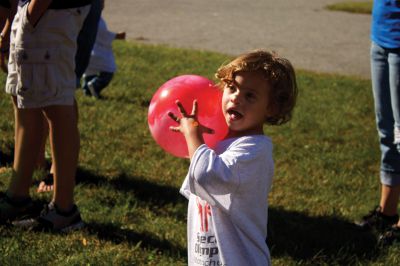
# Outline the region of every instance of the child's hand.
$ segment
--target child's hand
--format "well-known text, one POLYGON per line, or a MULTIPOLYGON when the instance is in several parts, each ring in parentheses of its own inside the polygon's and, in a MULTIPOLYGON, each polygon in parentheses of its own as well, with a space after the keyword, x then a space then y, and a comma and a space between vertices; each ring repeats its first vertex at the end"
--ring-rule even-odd
POLYGON ((124 40, 126 37, 126 33, 124 32, 118 32, 117 34, 116 32, 115 39, 121 40, 124 40))
POLYGON ((182 104, 177 99, 176 103, 180 112, 183 117, 180 118, 171 112, 167 114, 180 125, 176 127, 170 127, 170 130, 183 133, 186 141, 190 159, 200 145, 201 146, 204 142, 202 135, 202 133, 207 133, 211 134, 215 132, 211 129, 204 126, 200 125, 197 119, 197 108, 198 110, 197 100, 194 100, 193 103, 192 111, 190 115, 188 115, 182 104))
POLYGON ((198 135, 204 133, 213 134, 214 132, 215 131, 210 128, 206 127, 198 123, 197 117, 198 105, 197 100, 194 100, 193 103, 192 111, 190 115, 188 114, 187 113, 182 104, 178 99, 176 103, 178 107, 180 114, 181 112, 182 117, 180 118, 171 112, 167 113, 171 118, 172 119, 178 123, 179 123, 179 126, 169 128, 173 131, 184 133, 183 134, 186 136, 194 135, 198 135))

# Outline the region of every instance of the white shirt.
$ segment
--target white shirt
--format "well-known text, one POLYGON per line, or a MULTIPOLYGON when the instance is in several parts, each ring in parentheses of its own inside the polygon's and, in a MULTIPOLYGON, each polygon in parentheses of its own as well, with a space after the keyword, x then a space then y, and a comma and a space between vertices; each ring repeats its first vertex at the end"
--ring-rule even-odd
POLYGON ((268 194, 271 188, 274 166, 272 156, 272 141, 264 135, 257 135, 224 140, 218 146, 215 152, 205 145, 199 146, 192 158, 188 173, 181 188, 181 193, 189 199, 188 212, 188 257, 189 265, 215 265, 242 266, 246 265, 263 266, 271 264, 269 250, 266 244, 268 212, 268 194))

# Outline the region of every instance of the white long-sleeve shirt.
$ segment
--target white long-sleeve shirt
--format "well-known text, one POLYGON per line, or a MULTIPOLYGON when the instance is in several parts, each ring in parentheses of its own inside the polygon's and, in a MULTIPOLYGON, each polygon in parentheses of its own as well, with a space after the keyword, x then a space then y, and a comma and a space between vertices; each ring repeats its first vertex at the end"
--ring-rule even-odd
POLYGON ((223 140, 214 151, 205 145, 200 146, 193 155, 187 175, 181 188, 181 193, 189 199, 188 212, 188 257, 189 265, 215 265, 242 266, 246 265, 259 266, 270 265, 270 257, 269 250, 266 244, 268 212, 268 194, 271 188, 274 166, 272 156, 272 141, 264 135, 257 135, 223 140))

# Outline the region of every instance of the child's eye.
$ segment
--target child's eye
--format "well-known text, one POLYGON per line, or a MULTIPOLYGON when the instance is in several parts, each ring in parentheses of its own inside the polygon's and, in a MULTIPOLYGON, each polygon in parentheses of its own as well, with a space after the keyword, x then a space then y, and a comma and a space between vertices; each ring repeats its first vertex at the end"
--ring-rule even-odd
POLYGON ((246 98, 249 100, 254 100, 256 97, 257 96, 253 93, 246 93, 246 98))
POLYGON ((226 85, 230 92, 235 92, 236 91, 236 87, 232 84, 228 84, 226 85))

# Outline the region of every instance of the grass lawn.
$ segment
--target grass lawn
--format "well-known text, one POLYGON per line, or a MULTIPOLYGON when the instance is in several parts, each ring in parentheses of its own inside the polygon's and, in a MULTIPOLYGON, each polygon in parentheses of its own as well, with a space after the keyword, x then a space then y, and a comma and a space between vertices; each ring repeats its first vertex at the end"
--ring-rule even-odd
POLYGON ((342 11, 354 13, 369 14, 371 14, 372 10, 373 1, 361 1, 357 2, 353 1, 344 1, 333 4, 327 6, 327 9, 337 11, 342 11))
MULTIPOLYGON (((115 42, 114 46, 119 69, 112 83, 104 92, 104 100, 96 100, 83 96, 81 90, 76 94, 80 112, 81 151, 77 176, 76 200, 87 226, 84 230, 65 235, 28 232, 0 226, 0 265, 186 265, 186 200, 177 192, 187 171, 188 161, 168 155, 153 141, 147 126, 147 107, 153 94, 159 86, 172 77, 184 74, 197 74, 213 79, 213 73, 229 56, 210 52, 176 49, 160 46, 151 46, 128 42, 115 42)), ((374 234, 354 231, 352 222, 367 212, 379 201, 378 173, 380 156, 369 80, 332 75, 319 74, 298 70, 299 100, 293 120, 289 124, 279 127, 265 127, 265 132, 273 138, 276 174, 270 198, 270 235, 269 244, 274 265, 400 265, 400 245, 379 249, 374 234)), ((0 160, 0 190, 6 189, 11 173, 13 146, 13 112, 9 96, 2 93, 0 99, 0 160)), ((36 194, 34 185, 31 192, 37 202, 49 200, 50 194, 36 194)), ((0 83, 4 84, 5 76, 1 75, 0 83)), ((35 174, 36 181, 40 176, 39 172, 35 174)))

